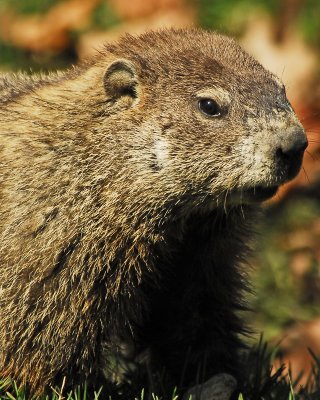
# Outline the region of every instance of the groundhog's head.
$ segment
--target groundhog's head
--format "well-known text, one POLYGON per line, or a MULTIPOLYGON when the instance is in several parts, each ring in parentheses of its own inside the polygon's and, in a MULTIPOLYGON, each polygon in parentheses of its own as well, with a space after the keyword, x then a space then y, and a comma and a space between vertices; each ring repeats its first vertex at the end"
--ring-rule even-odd
POLYGON ((135 117, 136 127, 133 131, 128 123, 127 140, 132 141, 128 156, 136 166, 136 174, 152 185, 163 187, 163 192, 169 192, 172 186, 181 193, 189 193, 191 197, 201 196, 225 203, 247 203, 264 200, 274 195, 280 185, 294 177, 299 171, 307 141, 304 131, 286 97, 285 88, 278 78, 266 70, 256 61, 239 47, 235 41, 220 35, 194 30, 170 30, 157 33, 149 33, 136 38, 128 36, 118 43, 107 48, 114 58, 106 68, 104 79, 105 90, 116 110, 122 110, 122 128, 135 117))

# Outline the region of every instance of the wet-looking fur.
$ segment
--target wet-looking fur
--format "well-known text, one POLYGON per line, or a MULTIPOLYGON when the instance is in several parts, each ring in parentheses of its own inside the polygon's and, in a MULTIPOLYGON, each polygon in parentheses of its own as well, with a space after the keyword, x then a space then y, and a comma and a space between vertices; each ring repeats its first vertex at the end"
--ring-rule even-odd
POLYGON ((241 265, 247 254, 251 228, 260 202, 274 194, 279 186, 298 173, 306 141, 303 130, 286 98, 284 88, 280 81, 240 48, 234 40, 217 34, 193 29, 150 32, 137 37, 127 35, 115 44, 110 44, 90 62, 65 72, 45 76, 7 75, 0 77, 0 319, 0 373, 29 384, 33 392, 40 392, 50 385, 60 385, 64 376, 70 385, 86 380, 94 386, 120 379, 121 373, 112 370, 113 361, 121 357, 136 368, 147 364, 149 377, 156 382, 159 373, 169 385, 186 388, 219 372, 227 372, 241 380, 237 357, 245 327, 237 312, 243 308, 242 292, 245 287, 245 275, 241 265), (214 114, 207 113, 202 104, 203 99, 213 100, 214 114))

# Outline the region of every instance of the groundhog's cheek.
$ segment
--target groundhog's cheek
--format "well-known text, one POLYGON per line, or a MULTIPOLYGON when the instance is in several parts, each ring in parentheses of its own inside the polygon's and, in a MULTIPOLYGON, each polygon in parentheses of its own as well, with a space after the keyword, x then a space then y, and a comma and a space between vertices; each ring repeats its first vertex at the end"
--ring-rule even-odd
POLYGON ((262 142, 252 137, 248 137, 241 140, 234 150, 235 153, 238 154, 239 164, 239 169, 238 173, 239 177, 239 186, 253 186, 253 185, 266 183, 272 181, 272 173, 274 165, 274 160, 272 154, 272 148, 271 144, 262 142))

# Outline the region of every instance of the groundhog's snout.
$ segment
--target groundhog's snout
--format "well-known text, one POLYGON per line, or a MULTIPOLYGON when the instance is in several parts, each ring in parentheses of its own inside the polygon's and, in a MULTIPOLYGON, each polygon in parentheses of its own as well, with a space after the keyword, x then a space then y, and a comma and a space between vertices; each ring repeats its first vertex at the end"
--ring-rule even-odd
POLYGON ((303 127, 295 127, 290 129, 283 135, 278 143, 277 143, 275 152, 277 160, 279 164, 284 166, 287 172, 287 180, 291 179, 296 176, 300 169, 302 162, 304 152, 308 145, 308 141, 305 133, 303 127))
MULTIPOLYGON (((304 152, 308 145, 308 141, 302 125, 295 121, 292 125, 285 123, 275 124, 272 130, 272 134, 266 136, 264 130, 260 136, 255 137, 254 146, 250 145, 250 138, 244 144, 241 149, 242 155, 245 161, 248 160, 246 170, 241 170, 242 174, 239 186, 246 189, 241 191, 240 201, 263 201, 273 196, 276 192, 279 186, 287 182, 295 177, 299 173, 302 163, 304 152), (252 157, 250 157, 250 152, 253 148, 252 157)), ((239 201, 239 197, 233 195, 232 200, 239 201)))
POLYGON ((287 158, 292 159, 298 158, 302 156, 308 144, 308 141, 303 129, 292 129, 282 140, 277 151, 277 155, 285 159, 287 158))

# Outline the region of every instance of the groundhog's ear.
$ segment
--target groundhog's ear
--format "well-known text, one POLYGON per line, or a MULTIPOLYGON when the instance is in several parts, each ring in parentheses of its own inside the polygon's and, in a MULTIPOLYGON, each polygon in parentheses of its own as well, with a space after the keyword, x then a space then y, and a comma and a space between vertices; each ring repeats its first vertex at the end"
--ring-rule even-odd
POLYGON ((129 61, 125 60, 118 60, 110 64, 106 71, 104 75, 104 86, 107 96, 115 101, 121 99, 126 100, 130 105, 138 96, 137 90, 138 84, 135 68, 129 61))

